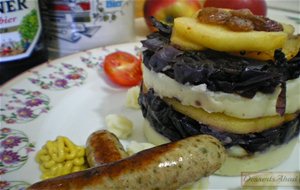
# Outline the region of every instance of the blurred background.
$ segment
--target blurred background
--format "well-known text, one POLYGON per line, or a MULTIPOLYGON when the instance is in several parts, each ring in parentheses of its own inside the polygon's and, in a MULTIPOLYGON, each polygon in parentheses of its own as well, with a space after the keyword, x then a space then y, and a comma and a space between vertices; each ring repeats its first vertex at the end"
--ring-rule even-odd
MULTIPOLYGON (((300 13, 300 0, 266 0, 267 4, 268 7, 270 8, 284 10, 289 11, 296 12, 300 13)), ((300 16, 299 17, 300 19, 300 16)))
MULTIPOLYGON (((281 10, 295 12, 300 13, 300 0, 266 0, 268 8, 281 10)), ((143 15, 143 8, 145 1, 146 0, 135 0, 135 13, 136 17, 142 17, 143 15)), ((203 2, 206 0, 199 0, 203 5, 203 2)), ((300 19, 300 14, 299 17, 300 19)), ((223 0, 225 1, 227 0, 223 0)))

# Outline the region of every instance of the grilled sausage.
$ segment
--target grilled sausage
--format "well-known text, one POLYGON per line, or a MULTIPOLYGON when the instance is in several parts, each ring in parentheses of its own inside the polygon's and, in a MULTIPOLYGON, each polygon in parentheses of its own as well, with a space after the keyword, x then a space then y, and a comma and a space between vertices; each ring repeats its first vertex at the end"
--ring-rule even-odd
POLYGON ((201 177, 210 175, 218 169, 224 161, 226 155, 224 148, 216 138, 206 135, 199 135, 184 139, 179 141, 161 145, 147 150, 142 151, 130 157, 121 160, 96 167, 86 170, 36 183, 29 187, 28 190, 35 190, 39 189, 48 190, 71 190, 114 189, 161 189, 165 190, 170 189, 176 189, 185 184, 193 182, 200 179, 201 177))
POLYGON ((100 130, 93 133, 88 137, 86 145, 86 150, 87 160, 90 167, 93 167, 105 164, 110 162, 114 162, 122 159, 128 156, 127 152, 124 149, 118 138, 112 133, 106 130, 100 130))

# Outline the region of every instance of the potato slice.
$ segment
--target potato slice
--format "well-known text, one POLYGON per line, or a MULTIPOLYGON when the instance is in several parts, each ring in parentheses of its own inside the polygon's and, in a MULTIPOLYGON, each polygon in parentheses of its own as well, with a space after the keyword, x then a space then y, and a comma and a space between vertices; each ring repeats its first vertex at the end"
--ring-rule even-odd
POLYGON ((174 99, 166 98, 163 99, 177 111, 204 124, 214 127, 220 130, 232 133, 240 134, 244 134, 257 132, 261 132, 268 129, 276 127, 284 123, 292 120, 296 118, 298 114, 287 114, 282 117, 278 116, 274 116, 264 117, 252 119, 241 119, 228 116, 222 113, 209 113, 200 108, 196 108, 192 106, 187 106, 183 105, 179 102, 174 99))
MULTIPOLYGON (((232 31, 224 27, 218 25, 206 24, 198 22, 196 18, 180 17, 174 20, 173 31, 176 31, 177 35, 202 46, 215 50, 220 51, 232 52, 235 51, 262 51, 273 50, 278 48, 282 48, 284 44, 287 39, 288 34, 285 32, 266 32, 260 31, 242 32, 238 32, 232 31)), ((172 37, 171 40, 172 43, 172 37)))
MULTIPOLYGON (((283 53, 286 55, 287 60, 289 60, 296 56, 299 51, 300 47, 300 36, 289 36, 287 41, 284 44, 282 48, 283 53)), ((276 50, 269 50, 271 51, 255 52, 251 52, 253 51, 243 53, 243 54, 236 52, 232 53, 232 54, 244 57, 252 58, 254 59, 266 61, 264 60, 274 60, 274 51, 276 50)))

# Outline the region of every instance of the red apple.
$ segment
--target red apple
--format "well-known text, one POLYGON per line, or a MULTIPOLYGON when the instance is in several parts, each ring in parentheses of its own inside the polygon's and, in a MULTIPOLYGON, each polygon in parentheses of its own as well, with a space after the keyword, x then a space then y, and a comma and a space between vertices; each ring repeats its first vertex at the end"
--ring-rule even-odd
POLYGON ((161 21, 168 22, 170 21, 170 19, 183 16, 187 16, 187 17, 191 16, 201 8, 201 5, 199 0, 146 0, 144 6, 144 17, 149 28, 153 31, 154 29, 151 22, 150 17, 153 16, 157 19, 161 21))
POLYGON ((203 6, 206 7, 228 8, 231 9, 244 9, 246 8, 250 10, 253 14, 258 15, 266 16, 267 10, 266 1, 264 0, 206 0, 203 6))

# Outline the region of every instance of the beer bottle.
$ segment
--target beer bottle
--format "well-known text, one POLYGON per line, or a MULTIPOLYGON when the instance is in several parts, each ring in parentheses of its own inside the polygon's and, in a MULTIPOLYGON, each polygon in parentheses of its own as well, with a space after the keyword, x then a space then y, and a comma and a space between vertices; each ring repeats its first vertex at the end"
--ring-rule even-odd
POLYGON ((38 0, 0 0, 0 84, 2 84, 8 80, 28 69, 46 61, 47 61, 47 48, 45 47, 42 23, 38 0))

